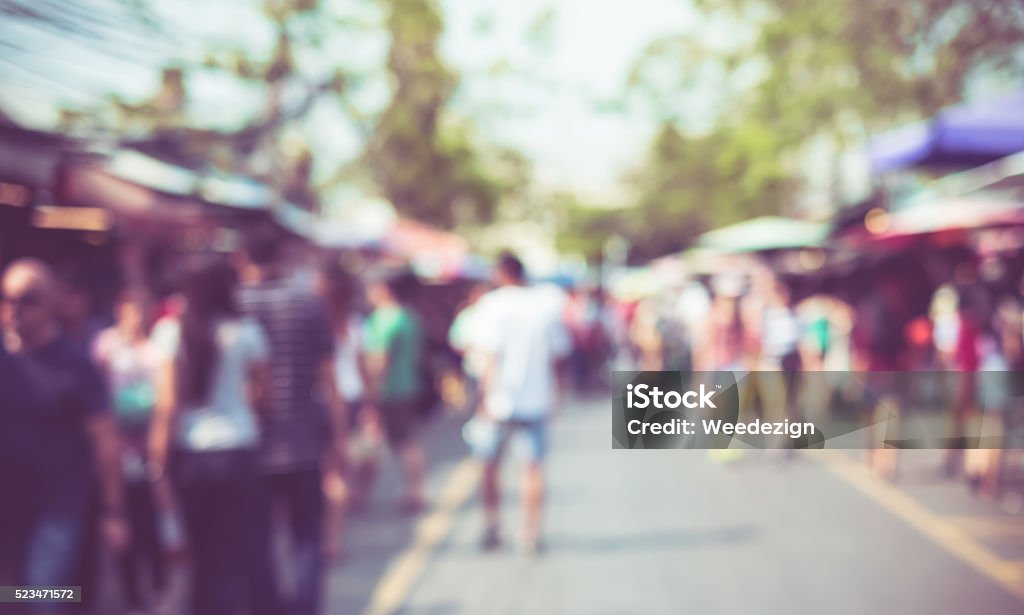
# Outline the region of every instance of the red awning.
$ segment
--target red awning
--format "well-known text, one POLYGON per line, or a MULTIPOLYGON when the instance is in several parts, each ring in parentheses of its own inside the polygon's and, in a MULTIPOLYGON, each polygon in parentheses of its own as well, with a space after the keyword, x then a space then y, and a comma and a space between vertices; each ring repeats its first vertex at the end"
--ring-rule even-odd
POLYGON ((458 273, 463 267, 470 255, 468 242, 462 237, 426 224, 407 219, 398 219, 387 235, 384 244, 386 250, 410 262, 415 267, 431 277, 449 277, 458 273))
POLYGON ((1024 203, 1006 200, 975 198, 956 198, 928 205, 922 205, 895 212, 877 212, 875 216, 869 215, 868 225, 862 231, 849 236, 845 241, 854 246, 883 244, 890 247, 908 245, 917 239, 927 237, 949 243, 966 240, 971 231, 990 228, 1024 225, 1024 203))

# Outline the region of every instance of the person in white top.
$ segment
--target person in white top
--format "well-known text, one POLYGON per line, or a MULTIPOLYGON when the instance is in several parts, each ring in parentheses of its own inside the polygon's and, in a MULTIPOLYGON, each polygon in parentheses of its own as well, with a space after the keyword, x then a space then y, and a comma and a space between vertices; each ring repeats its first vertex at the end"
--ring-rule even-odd
POLYGON ((477 331, 478 325, 476 315, 480 300, 489 289, 489 284, 477 283, 471 287, 465 303, 456 315, 449 329, 448 337, 449 345, 456 351, 461 354, 464 378, 465 398, 465 406, 471 413, 479 404, 479 386, 480 378, 486 362, 486 357, 477 346, 476 342, 479 335, 477 331))
POLYGON ((186 532, 192 555, 192 612, 196 614, 236 613, 250 595, 248 580, 253 544, 259 544, 253 513, 261 497, 255 456, 260 436, 255 411, 262 397, 259 386, 265 381, 267 350, 266 338, 256 321, 239 317, 233 301, 234 275, 227 263, 207 259, 193 267, 185 281, 184 292, 186 307, 180 318, 164 321, 157 342, 161 363, 158 374, 157 400, 150 435, 150 459, 158 476, 169 461, 185 520, 186 532))
POLYGON ((492 423, 496 429, 497 444, 484 453, 483 498, 486 526, 482 547, 488 550, 500 545, 499 527, 500 491, 498 483, 501 454, 512 434, 520 434, 528 460, 522 485, 524 520, 522 546, 533 554, 540 549, 540 528, 544 486, 543 463, 547 446, 547 420, 559 401, 559 367, 570 351, 571 342, 563 321, 559 302, 550 300, 550 294, 544 289, 526 286, 524 267, 514 255, 506 253, 500 257, 495 273, 497 288, 481 297, 478 308, 475 346, 487 357, 481 384, 482 400, 479 411, 482 420, 492 423))
MULTIPOLYGON (((763 291, 766 296, 760 301, 759 344, 759 372, 752 374, 749 385, 757 390, 765 420, 778 421, 785 419, 796 420, 797 409, 796 400, 799 382, 798 373, 803 369, 804 361, 802 353, 806 354, 806 346, 803 342, 805 328, 795 308, 792 293, 784 281, 776 278, 768 278, 763 291)), ((779 445, 784 447, 790 443, 781 438, 779 445)))
POLYGON ((124 598, 130 613, 140 612, 144 607, 142 574, 148 573, 154 593, 162 598, 167 577, 157 518, 165 519, 169 513, 169 503, 153 490, 146 474, 145 447, 150 418, 155 402, 155 378, 158 362, 157 354, 148 334, 151 321, 152 296, 144 288, 127 288, 119 294, 116 304, 117 323, 99 333, 93 344, 92 354, 94 362, 107 379, 112 396, 112 404, 121 439, 121 456, 125 487, 125 496, 132 539, 126 552, 118 557, 124 598))

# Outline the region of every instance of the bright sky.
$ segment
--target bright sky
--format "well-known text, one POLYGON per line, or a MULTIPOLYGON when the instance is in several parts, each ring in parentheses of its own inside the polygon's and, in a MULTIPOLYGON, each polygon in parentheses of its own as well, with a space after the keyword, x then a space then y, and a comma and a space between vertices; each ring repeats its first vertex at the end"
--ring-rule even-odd
MULTIPOLYGON (((600 200, 616 193, 622 173, 640 162, 656 119, 639 112, 609 111, 605 103, 621 92, 631 64, 649 40, 693 26, 694 16, 687 0, 441 0, 447 24, 442 53, 463 78, 454 103, 456 110, 474 118, 484 139, 516 147, 534 161, 537 176, 544 185, 572 189, 600 200), (531 44, 530 29, 545 13, 551 13, 546 34, 531 44), (505 71, 491 71, 500 64, 505 71)), ((115 48, 125 50, 123 58, 95 52, 46 32, 18 30, 23 51, 3 49, 0 67, 0 102, 20 119, 34 125, 51 123, 57 104, 84 104, 112 91, 131 99, 149 95, 158 85, 158 68, 169 58, 184 56, 197 59, 205 44, 218 41, 234 42, 255 49, 269 49, 274 38, 255 0, 154 0, 154 5, 169 31, 179 33, 174 41, 162 43, 129 38, 115 48)), ((200 122, 223 126, 242 121, 260 109, 260 93, 214 75, 198 73, 189 78, 190 111, 200 122)), ((314 110, 307 132, 324 165, 332 168, 360 151, 360 133, 337 113, 334 104, 326 101, 314 110)), ((367 72, 368 82, 355 101, 368 110, 381 105, 389 93, 380 68, 387 40, 358 35, 330 43, 332 53, 367 72)), ((374 5, 364 0, 334 0, 340 8, 374 5)))
POLYGON ((602 190, 614 190, 623 171, 640 161, 651 133, 653 118, 611 111, 600 103, 620 96, 632 63, 650 40, 684 29, 693 19, 681 0, 558 0, 520 0, 516 2, 489 2, 475 13, 492 15, 493 32, 476 32, 473 6, 482 6, 486 3, 448 0, 444 3, 451 20, 443 50, 451 63, 474 76, 504 58, 510 63, 512 75, 496 79, 469 79, 459 97, 468 108, 509 105, 515 112, 482 120, 488 136, 527 152, 535 162, 535 170, 541 181, 555 185, 567 185, 600 198, 602 190), (552 6, 550 43, 537 52, 526 36, 530 26, 552 6))

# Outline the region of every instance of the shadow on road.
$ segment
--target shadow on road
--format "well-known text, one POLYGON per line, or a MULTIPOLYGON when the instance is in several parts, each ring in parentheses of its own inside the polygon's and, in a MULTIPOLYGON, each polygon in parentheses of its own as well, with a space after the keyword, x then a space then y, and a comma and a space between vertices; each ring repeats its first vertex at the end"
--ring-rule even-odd
POLYGON ((704 530, 644 532, 614 536, 553 534, 549 538, 548 543, 552 552, 577 551, 609 552, 616 551, 643 550, 647 551, 661 549, 672 550, 752 542, 758 537, 759 531, 757 527, 752 525, 738 525, 704 530))
MULTIPOLYGON (((608 554, 635 551, 650 552, 660 550, 670 551, 748 543, 756 540, 761 532, 755 525, 736 525, 702 530, 640 532, 613 536, 604 536, 597 534, 573 534, 553 532, 546 537, 545 556, 557 556, 561 554, 608 554)), ((483 555, 477 543, 454 543, 450 541, 441 549, 445 557, 477 558, 483 555)))
POLYGON ((453 602, 443 602, 416 608, 404 607, 396 611, 394 615, 449 615, 460 612, 460 604, 453 602))

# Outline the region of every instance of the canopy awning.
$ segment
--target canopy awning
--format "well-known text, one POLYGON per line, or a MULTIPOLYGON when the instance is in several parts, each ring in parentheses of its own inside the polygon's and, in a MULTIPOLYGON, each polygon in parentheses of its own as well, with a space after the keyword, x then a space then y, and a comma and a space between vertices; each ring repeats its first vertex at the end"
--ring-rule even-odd
POLYGON ((69 167, 63 178, 61 194, 62 201, 69 205, 103 207, 111 211, 119 221, 152 227, 155 232, 165 232, 171 228, 182 228, 200 224, 203 217, 204 207, 198 200, 182 196, 177 196, 142 185, 112 174, 101 164, 82 164, 69 167))
POLYGON ((456 234, 405 218, 398 218, 384 239, 384 248, 389 252, 408 261, 419 274, 431 278, 444 278, 457 277, 463 269, 470 254, 468 241, 456 234))
POLYGON ((906 202, 909 207, 919 203, 961 197, 986 197, 993 196, 1002 197, 1008 200, 1024 201, 1024 151, 975 168, 945 176, 926 184, 911 198, 906 202))
POLYGON ((105 166, 110 175, 141 186, 170 195, 185 197, 196 197, 216 205, 249 210, 264 210, 274 201, 274 194, 268 186, 251 178, 209 170, 195 170, 175 165, 135 150, 121 149, 110 156, 105 166))
POLYGON ((950 200, 927 206, 920 206, 889 214, 888 223, 884 225, 884 231, 879 233, 879 237, 892 237, 927 234, 953 230, 966 230, 996 226, 1020 224, 1024 223, 1024 205, 1013 201, 991 200, 973 198, 964 198, 950 200))
POLYGON ((313 241, 316 235, 316 230, 319 220, 313 213, 289 202, 285 201, 276 204, 272 209, 272 216, 277 223, 293 234, 306 240, 313 241))
POLYGON ((56 134, 26 129, 12 124, 0 123, 0 181, 21 184, 35 189, 42 188, 52 190, 57 186, 59 168, 68 153, 78 144, 72 139, 56 134))
POLYGON ((360 233, 349 225, 330 219, 320 219, 313 231, 314 242, 320 247, 329 249, 350 250, 378 248, 382 246, 382 238, 364 233, 360 233))
POLYGON ((656 296, 663 292, 665 288, 664 281, 657 271, 650 267, 638 267, 624 270, 620 272, 609 281, 609 293, 617 299, 624 301, 631 301, 656 296))
POLYGON ((820 246, 828 234, 830 228, 826 224, 775 216, 763 216, 710 231, 700 236, 697 242, 697 247, 729 253, 741 253, 803 248, 820 246))
POLYGON ((968 240, 973 231, 1024 225, 1024 204, 1016 201, 975 196, 950 199, 916 206, 895 212, 877 212, 871 216, 871 220, 860 232, 849 234, 843 240, 845 244, 854 249, 867 245, 886 246, 893 248, 915 245, 918 238, 934 237, 941 238, 944 243, 961 243, 968 240))
POLYGON ((884 173, 918 165, 959 165, 974 166, 987 163, 1024 150, 1024 90, 1004 97, 983 102, 958 105, 943 110, 933 118, 901 127, 876 137, 870 142, 869 153, 872 169, 876 173, 884 173))

